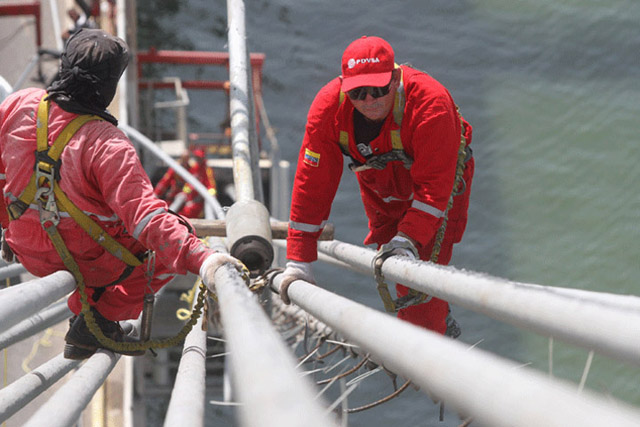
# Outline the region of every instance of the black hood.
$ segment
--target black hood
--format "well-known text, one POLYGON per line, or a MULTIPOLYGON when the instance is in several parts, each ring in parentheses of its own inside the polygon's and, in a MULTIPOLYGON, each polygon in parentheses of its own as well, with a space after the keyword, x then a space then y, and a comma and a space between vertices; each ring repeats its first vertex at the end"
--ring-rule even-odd
POLYGON ((117 121, 106 109, 115 95, 117 84, 129 61, 129 54, 126 42, 99 29, 81 29, 69 39, 62 54, 60 67, 58 75, 47 89, 50 98, 66 111, 78 114, 94 114, 102 117, 116 125, 117 121))

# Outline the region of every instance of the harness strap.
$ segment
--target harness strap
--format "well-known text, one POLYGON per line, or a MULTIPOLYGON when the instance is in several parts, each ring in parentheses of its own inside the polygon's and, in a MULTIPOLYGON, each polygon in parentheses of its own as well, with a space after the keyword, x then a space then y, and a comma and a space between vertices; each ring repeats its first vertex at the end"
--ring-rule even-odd
POLYGON ((39 102, 37 117, 37 145, 35 171, 26 187, 15 202, 11 203, 8 208, 12 220, 18 219, 35 199, 38 191, 46 186, 53 186, 53 191, 58 203, 58 209, 68 213, 91 237, 97 243, 110 253, 128 265, 133 267, 142 265, 143 261, 134 255, 126 248, 107 233, 93 220, 72 202, 55 182, 59 179, 59 171, 60 159, 62 152, 73 136, 85 123, 94 120, 104 120, 100 117, 95 115, 82 115, 75 118, 66 126, 55 140, 51 147, 48 146, 48 115, 50 102, 45 100, 46 94, 39 102))
MULTIPOLYGON (((75 118, 67 125, 56 139, 50 149, 48 146, 48 121, 49 101, 45 101, 43 97, 40 101, 37 116, 37 140, 36 161, 34 167, 34 171, 39 171, 44 174, 50 174, 52 170, 55 170, 55 178, 59 179, 59 162, 62 151, 66 146, 70 139, 76 132, 79 128, 89 121, 94 120, 104 120, 98 116, 92 115, 82 115, 75 118)), ((16 220, 24 213, 34 199, 39 186, 44 184, 44 179, 40 179, 41 182, 36 183, 37 173, 34 173, 31 177, 29 182, 16 201, 12 202, 8 207, 8 211, 11 219, 16 220)))
MULTIPOLYGON (((403 75, 402 70, 398 64, 395 64, 395 68, 400 70, 400 82, 394 98, 393 113, 394 121, 399 128, 390 131, 392 151, 379 155, 372 156, 363 164, 357 161, 351 154, 349 148, 349 133, 345 131, 339 131, 339 142, 342 152, 355 162, 348 166, 352 171, 357 172, 373 168, 378 169, 384 169, 387 163, 394 161, 402 161, 405 168, 410 169, 413 161, 404 150, 401 138, 401 125, 406 101, 405 96, 403 75)), ((345 93, 340 90, 339 97, 340 105, 345 101, 345 93)))
POLYGON ((130 266, 138 266, 144 262, 134 255, 126 248, 114 239, 100 226, 74 204, 72 203, 58 185, 55 185, 54 191, 61 210, 68 212, 73 219, 90 235, 95 242, 99 244, 110 253, 130 266))

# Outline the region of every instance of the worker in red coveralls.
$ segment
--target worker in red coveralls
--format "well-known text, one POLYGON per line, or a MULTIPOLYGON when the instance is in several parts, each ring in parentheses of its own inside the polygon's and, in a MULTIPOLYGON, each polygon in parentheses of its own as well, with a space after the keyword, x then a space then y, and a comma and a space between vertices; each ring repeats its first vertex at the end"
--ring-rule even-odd
MULTIPOLYGON (((117 321, 137 318, 142 311, 144 293, 150 288, 154 293, 176 274, 199 273, 206 284, 212 286, 215 269, 228 262, 241 269, 241 263, 233 257, 207 248, 190 231, 186 221, 168 211, 166 202, 155 197, 152 186, 131 142, 116 126, 118 122, 106 109, 115 95, 117 84, 128 63, 129 53, 125 42, 101 30, 81 29, 70 38, 62 55, 59 75, 47 90, 29 88, 11 94, 0 106, 0 186, 4 193, 0 200, 0 220, 2 227, 2 256, 8 263, 16 259, 31 273, 39 277, 67 269, 84 282, 91 313, 106 337, 118 342, 129 341, 117 321), (100 232, 93 234, 83 226, 92 221, 100 232)), ((64 352, 65 357, 72 359, 87 358, 102 346, 86 324, 78 289, 69 297, 68 304, 75 316, 71 319, 64 352)), ((129 355, 142 354, 135 351, 117 351, 129 355)))
MULTIPOLYGON (((202 218, 204 211, 204 199, 187 183, 178 175, 174 169, 170 168, 157 183, 154 189, 154 194, 168 202, 173 210, 173 203, 176 203, 178 215, 179 214, 189 218, 202 218)), ((213 169, 208 166, 206 160, 205 153, 202 149, 196 148, 190 153, 186 151, 180 159, 180 164, 202 183, 211 195, 215 196, 217 194, 215 178, 213 169)))
MULTIPOLYGON (((362 37, 351 43, 342 55, 342 75, 332 80, 319 91, 310 108, 294 181, 287 246, 287 262, 280 288, 282 299, 288 303, 287 290, 292 281, 300 279, 315 283, 310 263, 317 259, 317 240, 328 218, 343 170, 343 154, 351 160, 350 168, 357 176, 370 232, 363 243, 378 245, 377 259, 398 254, 429 261, 443 218, 448 217, 437 260, 439 264, 449 264, 453 245, 461 240, 466 224, 474 162, 468 145, 471 141, 472 127, 459 115, 457 107, 447 89, 432 77, 409 66, 395 64, 393 48, 380 37, 362 37), (457 166, 462 173, 458 188, 454 189, 457 166), (447 209, 451 197, 454 205, 447 209)), ((399 318, 442 334, 457 337, 461 331, 452 316, 447 302, 434 297, 426 302, 409 306, 398 311, 399 318)), ((399 297, 407 295, 408 289, 398 283, 396 290, 399 297)))

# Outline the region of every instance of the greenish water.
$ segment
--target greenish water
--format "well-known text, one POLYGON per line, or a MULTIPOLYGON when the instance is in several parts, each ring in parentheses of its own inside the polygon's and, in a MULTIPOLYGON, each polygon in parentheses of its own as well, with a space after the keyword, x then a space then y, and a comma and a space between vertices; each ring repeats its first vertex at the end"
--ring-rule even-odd
MULTIPOLYGON (((285 157, 295 164, 308 108, 318 88, 339 73, 340 55, 348 43, 363 34, 383 36, 394 46, 397 62, 409 62, 433 75, 448 87, 464 115, 474 127, 473 145, 477 163, 471 199, 470 218, 466 236, 454 251, 454 266, 524 282, 640 296, 640 193, 636 188, 640 175, 636 162, 640 155, 640 2, 620 0, 525 1, 491 0, 484 1, 416 0, 379 4, 361 0, 347 2, 268 0, 246 2, 249 49, 267 54, 264 72, 264 99, 285 157)), ((167 2, 158 7, 147 0, 139 2, 144 36, 140 47, 225 50, 226 4, 222 1, 167 2)), ((546 372, 548 349, 547 339, 454 307, 463 328, 463 341, 546 372)), ((418 425, 459 425, 455 415, 447 414, 444 422, 437 422, 437 408, 421 392, 409 391, 400 398, 378 408, 350 417, 351 426, 418 425)), ((585 387, 640 406, 640 369, 596 355, 585 387)), ((338 239, 360 245, 366 233, 366 223, 353 176, 346 171, 331 214, 338 239)), ((326 267, 316 272, 320 282, 329 289, 376 308, 382 308, 371 279, 326 267)), ((578 383, 587 357, 587 351, 554 342, 554 374, 578 383)), ((210 130, 206 95, 193 93, 193 130, 210 130)), ((386 394, 374 381, 358 390, 363 404, 386 394)))

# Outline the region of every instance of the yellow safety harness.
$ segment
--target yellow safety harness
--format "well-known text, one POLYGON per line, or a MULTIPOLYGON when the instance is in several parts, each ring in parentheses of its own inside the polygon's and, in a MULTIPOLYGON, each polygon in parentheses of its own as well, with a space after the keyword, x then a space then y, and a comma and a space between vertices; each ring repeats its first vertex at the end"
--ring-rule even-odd
POLYGON ((89 329, 105 348, 115 351, 127 351, 146 350, 152 348, 165 348, 177 345, 190 331, 200 315, 205 302, 207 288, 203 283, 190 320, 175 337, 161 340, 151 340, 143 342, 118 342, 106 337, 96 322, 90 307, 83 277, 75 260, 69 251, 57 228, 60 220, 60 212, 66 212, 99 244, 110 253, 127 264, 130 270, 142 264, 145 260, 139 258, 105 232, 102 228, 70 201, 58 184, 60 170, 60 155, 74 134, 86 123, 93 120, 104 120, 97 115, 81 115, 72 120, 63 130, 50 147, 48 145, 48 119, 50 103, 44 95, 40 101, 37 114, 37 148, 34 172, 28 184, 16 201, 7 206, 11 220, 17 220, 35 200, 38 205, 41 225, 48 235, 65 266, 74 276, 79 290, 82 307, 82 313, 89 329))
MULTIPOLYGON (((398 64, 395 64, 395 68, 400 70, 400 83, 395 95, 393 109, 393 114, 394 120, 398 128, 390 131, 392 149, 390 152, 369 157, 365 164, 355 164, 358 162, 350 155, 349 142, 349 132, 342 130, 339 133, 339 143, 342 152, 353 159, 355 163, 348 166, 352 171, 357 172, 372 168, 383 169, 389 161, 402 161, 406 169, 410 169, 413 161, 405 152, 403 146, 400 133, 405 104, 405 96, 402 70, 398 64)), ((341 105, 345 99, 345 93, 340 90, 339 99, 341 105)))
MULTIPOLYGON (((413 161, 405 152, 401 138, 401 126, 406 102, 402 69, 399 65, 395 63, 395 68, 400 70, 400 83, 395 95, 393 109, 393 118, 399 129, 390 131, 392 148, 391 152, 369 158, 364 165, 350 165, 350 169, 356 172, 371 168, 382 169, 390 161, 402 161, 405 168, 410 169, 413 161)), ((471 150, 468 146, 464 135, 465 129, 462 117, 456 105, 456 109, 461 125, 461 136, 457 160, 454 185, 446 208, 443 215, 443 221, 436 233, 436 237, 430 258, 431 262, 436 263, 439 255, 447 226, 448 214, 453 205, 454 197, 463 193, 467 189, 463 177, 465 168, 472 155, 471 150)), ((393 313, 408 306, 430 301, 430 296, 410 288, 408 294, 396 300, 392 298, 381 270, 385 258, 379 258, 373 267, 379 293, 386 311, 393 313)), ((339 143, 342 152, 351 157, 349 147, 349 132, 341 130, 339 134, 339 143)), ((339 100, 341 105, 345 99, 344 91, 340 91, 339 100)))

